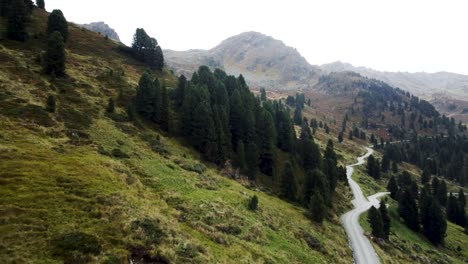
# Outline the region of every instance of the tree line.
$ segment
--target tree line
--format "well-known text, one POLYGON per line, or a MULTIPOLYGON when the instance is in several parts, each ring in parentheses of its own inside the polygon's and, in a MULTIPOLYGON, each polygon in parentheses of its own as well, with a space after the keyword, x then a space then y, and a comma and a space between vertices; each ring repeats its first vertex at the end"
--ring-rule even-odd
POLYGON ((323 155, 314 140, 308 121, 301 119, 301 135, 297 138, 291 112, 292 108, 281 100, 268 100, 265 95, 257 97, 250 91, 242 75, 237 77, 228 75, 218 68, 213 73, 207 66, 202 66, 192 76, 190 80, 181 74, 176 88, 172 89, 165 87, 164 83, 146 72, 140 79, 133 105, 134 110, 147 121, 155 123, 170 134, 181 136, 200 153, 205 160, 223 167, 228 160, 253 182, 262 174, 270 177, 271 181, 278 179, 276 183, 278 195, 287 200, 298 203, 310 209, 308 215, 320 223, 327 215, 327 210, 331 208, 333 193, 339 180, 345 181, 346 173, 343 167, 338 166, 333 142, 329 141, 323 155), (303 178, 298 176, 298 171, 303 173, 303 178), (281 152, 282 160, 278 159, 281 152))

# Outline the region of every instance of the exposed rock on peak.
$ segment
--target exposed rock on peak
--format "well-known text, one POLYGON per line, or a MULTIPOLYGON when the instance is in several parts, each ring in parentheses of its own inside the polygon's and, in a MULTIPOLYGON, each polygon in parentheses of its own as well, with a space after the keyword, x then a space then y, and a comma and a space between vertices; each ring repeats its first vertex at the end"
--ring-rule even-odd
POLYGON ((105 23, 101 21, 102 22, 95 22, 87 24, 81 25, 85 28, 92 31, 102 34, 103 36, 107 36, 109 38, 117 41, 120 42, 120 40, 119 36, 116 32, 115 30, 105 23))

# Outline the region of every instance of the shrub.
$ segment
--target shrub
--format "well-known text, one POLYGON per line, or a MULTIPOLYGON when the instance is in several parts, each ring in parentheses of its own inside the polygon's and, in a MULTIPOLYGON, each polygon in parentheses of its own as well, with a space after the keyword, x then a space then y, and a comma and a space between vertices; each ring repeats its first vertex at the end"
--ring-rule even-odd
POLYGON ((205 165, 201 163, 187 164, 189 163, 184 163, 180 166, 184 169, 188 171, 196 172, 196 173, 200 174, 204 173, 207 169, 205 165))
POLYGON ((112 154, 113 157, 123 159, 127 159, 130 157, 127 154, 120 149, 114 148, 116 149, 113 149, 111 154, 112 154))
POLYGON ((255 211, 258 209, 258 198, 255 194, 250 200, 248 204, 249 211, 250 210, 255 211))
POLYGON ((99 242, 95 236, 80 232, 69 232, 71 233, 66 233, 55 236, 51 241, 52 251, 53 255, 62 257, 67 258, 72 255, 78 254, 79 255, 100 255, 102 248, 99 242))

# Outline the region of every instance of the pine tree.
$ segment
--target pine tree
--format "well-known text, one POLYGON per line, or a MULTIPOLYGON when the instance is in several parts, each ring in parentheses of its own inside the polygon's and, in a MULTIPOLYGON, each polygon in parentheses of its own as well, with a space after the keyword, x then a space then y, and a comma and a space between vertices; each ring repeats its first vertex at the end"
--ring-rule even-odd
POLYGON ((379 238, 385 238, 384 227, 381 215, 379 211, 373 206, 369 209, 368 213, 368 217, 367 220, 369 223, 371 227, 372 231, 372 235, 379 238))
POLYGON ((423 185, 427 183, 429 183, 431 175, 430 176, 430 172, 428 168, 426 167, 423 171, 423 173, 421 175, 421 182, 423 185))
POLYGON ((9 38, 13 40, 24 42, 28 39, 28 34, 26 30, 26 24, 28 19, 27 8, 23 0, 11 0, 11 7, 9 7, 8 18, 7 33, 9 38))
POLYGON ((68 27, 68 23, 63 14, 61 10, 56 9, 52 11, 52 12, 49 16, 47 26, 47 34, 50 35, 57 31, 61 33, 64 42, 67 42, 69 34, 68 27))
POLYGON ((339 143, 343 142, 343 133, 344 132, 340 131, 338 137, 338 139, 339 143))
POLYGON ((435 196, 437 200, 441 206, 445 207, 447 202, 447 188, 446 183, 443 179, 440 183, 435 195, 435 196))
POLYGON ((167 92, 167 88, 163 85, 162 89, 161 90, 161 109, 160 124, 161 128, 165 131, 169 131, 170 111, 169 100, 167 92))
POLYGON ((423 231, 425 235, 432 243, 436 244, 441 244, 444 242, 447 226, 445 215, 442 209, 434 199, 433 199, 429 206, 428 210, 427 208, 428 216, 423 219, 423 231))
POLYGON ((295 125, 299 125, 298 126, 302 125, 303 120, 302 113, 302 109, 298 107, 297 106, 294 112, 294 118, 293 118, 295 125))
POLYGON ((450 193, 447 204, 447 207, 446 212, 448 220, 449 220, 454 223, 457 223, 458 217, 460 213, 459 212, 459 208, 460 210, 459 204, 456 198, 450 193))
POLYGON ((294 175, 293 167, 290 161, 288 161, 285 166, 282 176, 280 186, 280 196, 290 201, 295 201, 295 196, 297 191, 296 189, 296 185, 294 175))
POLYGON ((384 200, 383 199, 380 203, 379 211, 380 213, 383 225, 383 229, 384 239, 388 239, 389 238, 391 222, 390 218, 388 214, 387 207, 384 200))
POLYGON ((47 111, 53 113, 56 111, 56 101, 55 96, 51 95, 49 95, 47 99, 47 103, 46 108, 47 111))
POLYGON ((230 101, 230 112, 229 121, 231 133, 232 143, 232 147, 236 150, 239 140, 241 140, 243 134, 242 125, 242 118, 243 114, 242 112, 243 106, 241 97, 239 92, 237 89, 233 91, 230 101))
POLYGON ((184 100, 185 92, 187 84, 187 80, 185 76, 184 75, 180 75, 178 79, 178 84, 174 94, 174 99, 175 105, 177 108, 177 109, 181 108, 184 100))
POLYGON ((249 210, 256 211, 258 209, 258 205, 259 201, 257 196, 255 194, 249 201, 249 202, 248 206, 249 210))
POLYGON ((113 98, 109 98, 108 103, 106 110, 107 113, 114 113, 115 111, 115 106, 113 98))
POLYGON ((239 141, 237 148, 237 161, 239 168, 240 166, 241 171, 245 171, 247 167, 246 162, 245 148, 244 145, 243 141, 239 141))
POLYGON ((462 208, 466 207, 466 199, 463 189, 460 189, 458 195, 458 200, 460 204, 460 206, 464 207, 462 208))
POLYGON ((54 75, 58 77, 65 75, 65 45, 61 33, 56 31, 50 35, 48 40, 47 49, 44 58, 44 72, 47 74, 54 75))
POLYGON ((419 231, 419 219, 418 208, 415 200, 409 189, 405 189, 400 197, 398 211, 400 216, 404 221, 407 226, 411 229, 415 231, 419 231))
POLYGON ((398 185, 394 176, 392 175, 387 186, 387 189, 390 193, 391 198, 396 199, 397 199, 397 197, 399 189, 398 185))
POLYGON ((392 172, 394 173, 398 173, 398 166, 396 162, 392 162, 392 172))
POLYGON ((258 147, 252 142, 251 142, 247 144, 245 157, 246 155, 247 174, 250 180, 255 181, 258 170, 258 164, 259 156, 258 147))
POLYGON ((266 91, 265 88, 261 88, 260 91, 260 97, 261 101, 265 102, 266 101, 267 101, 266 91))
POLYGON ((387 173, 390 168, 390 160, 388 156, 384 152, 383 158, 382 156, 381 168, 382 172, 387 173))
POLYGON ((259 141, 259 155, 260 153, 259 162, 259 167, 261 172, 272 177, 273 173, 273 150, 275 139, 275 129, 273 121, 271 114, 267 111, 263 110, 258 121, 258 126, 257 133, 259 141))
POLYGON ((308 206, 309 210, 308 212, 309 218, 318 223, 322 223, 326 216, 328 210, 321 192, 317 191, 310 197, 310 201, 308 206))
POLYGON ((161 124, 162 118, 162 107, 163 109, 162 102, 162 90, 161 85, 158 79, 156 78, 153 83, 152 100, 152 110, 151 119, 155 122, 159 124, 161 124))
POLYGON ((36 4, 39 9, 41 9, 45 10, 45 1, 43 0, 36 0, 36 4))
POLYGON ((149 73, 145 72, 140 78, 136 96, 135 101, 135 110, 145 118, 150 119, 153 115, 154 84, 149 73))

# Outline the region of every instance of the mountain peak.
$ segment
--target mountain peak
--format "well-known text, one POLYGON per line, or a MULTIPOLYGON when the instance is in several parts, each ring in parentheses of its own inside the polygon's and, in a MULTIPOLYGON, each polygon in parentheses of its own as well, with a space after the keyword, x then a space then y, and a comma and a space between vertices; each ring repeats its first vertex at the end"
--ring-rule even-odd
POLYGON ((94 22, 87 24, 83 24, 82 26, 87 29, 101 34, 108 37, 109 38, 117 41, 120 42, 120 40, 119 36, 116 31, 103 21, 98 21, 100 22, 94 22))

